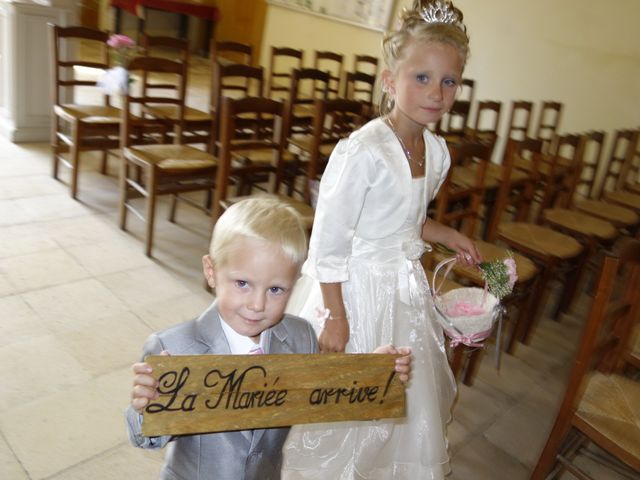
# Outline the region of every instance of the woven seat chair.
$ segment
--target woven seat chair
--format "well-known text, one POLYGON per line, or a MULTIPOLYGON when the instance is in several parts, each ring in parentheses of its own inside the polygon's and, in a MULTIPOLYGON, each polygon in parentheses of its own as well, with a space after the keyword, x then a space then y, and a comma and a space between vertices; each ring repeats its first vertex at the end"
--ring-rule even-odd
MULTIPOLYGON (((604 187, 613 188, 616 179, 609 183, 604 175, 601 182, 596 181, 598 171, 608 171, 611 158, 616 156, 617 145, 621 140, 614 140, 609 160, 602 160, 603 147, 605 138, 604 132, 590 132, 586 137, 586 143, 581 177, 576 179, 576 183, 569 208, 574 209, 606 221, 612 224, 623 233, 632 233, 637 229, 640 222, 640 216, 631 208, 603 200, 602 196, 604 187)), ((619 131, 615 135, 623 140, 627 135, 624 131, 619 131)), ((624 160, 616 160, 617 163, 624 160)))
MULTIPOLYGON (((120 180, 120 228, 125 230, 128 210, 146 221, 145 245, 145 255, 151 256, 154 232, 156 201, 158 196, 167 194, 176 195, 180 193, 199 191, 209 192, 213 189, 217 164, 217 159, 208 153, 190 146, 177 144, 152 144, 145 139, 147 131, 153 139, 159 128, 165 126, 162 119, 146 116, 135 117, 131 113, 132 107, 140 106, 143 111, 150 105, 170 105, 178 110, 178 134, 176 138, 180 138, 180 130, 184 122, 184 102, 186 67, 184 63, 161 58, 149 57, 138 57, 131 61, 129 68, 132 72, 141 75, 145 72, 149 74, 161 73, 167 78, 174 78, 177 86, 177 95, 170 94, 162 96, 156 93, 152 96, 136 94, 130 90, 125 97, 122 113, 122 154, 120 180), (132 200, 143 196, 146 200, 146 215, 142 214, 132 200)), ((175 203, 171 205, 170 221, 175 217, 175 203)), ((162 141, 166 136, 162 135, 158 140, 162 141)))
POLYGON ((593 301, 560 409, 545 446, 530 478, 536 480, 559 478, 565 470, 582 480, 593 478, 575 461, 584 453, 614 473, 623 474, 625 478, 640 478, 640 426, 637 419, 640 415, 640 382, 614 373, 620 360, 629 331, 640 310, 640 291, 637 287, 640 282, 640 242, 627 238, 621 244, 617 252, 605 255, 593 301), (604 451, 605 455, 594 454, 586 448, 590 443, 594 443, 604 451))
MULTIPOLYGON (((143 33, 141 43, 145 56, 158 56, 179 61, 185 64, 187 73, 186 83, 188 86, 189 51, 188 40, 164 36, 153 36, 143 33)), ((184 105, 184 118, 180 130, 180 137, 174 141, 180 144, 197 144, 208 145, 210 137, 211 116, 208 111, 198 109, 184 105)), ((154 105, 147 107, 145 113, 165 121, 175 136, 180 122, 178 109, 176 105, 163 104, 165 105, 154 105)), ((164 81, 161 73, 151 74, 144 71, 142 81, 143 95, 153 96, 153 90, 177 91, 175 82, 164 81)))
POLYGON ((78 182, 82 153, 89 151, 102 151, 101 171, 104 175, 107 171, 108 150, 120 148, 120 110, 112 105, 109 95, 101 95, 103 104, 81 104, 74 101, 74 90, 79 87, 87 87, 98 88, 96 81, 76 77, 78 68, 87 68, 105 70, 110 67, 107 47, 108 33, 103 31, 85 27, 65 27, 49 24, 52 63, 51 67, 52 73, 53 113, 51 139, 52 155, 52 177, 58 180, 60 163, 70 170, 69 188, 71 197, 76 199, 78 191, 78 182), (79 58, 80 42, 96 46, 97 56, 89 60, 79 58), (68 158, 63 155, 68 154, 68 158))
POLYGON ((631 191, 623 189, 629 169, 627 166, 632 162, 637 152, 637 145, 639 136, 638 131, 630 130, 617 130, 615 134, 610 156, 608 162, 608 167, 604 176, 601 189, 601 198, 607 202, 612 203, 631 209, 640 214, 640 193, 635 193, 631 191))
MULTIPOLYGON (((545 301, 551 279, 559 275, 565 275, 561 294, 552 315, 557 320, 560 314, 568 311, 574 297, 588 249, 576 239, 571 236, 564 234, 538 222, 542 217, 534 207, 539 206, 551 205, 552 201, 548 199, 556 193, 558 188, 549 185, 539 188, 539 166, 542 162, 542 140, 527 139, 522 141, 512 141, 508 143, 509 150, 495 210, 497 215, 492 216, 488 236, 489 241, 499 242, 528 257, 536 263, 541 272, 538 285, 537 299, 533 308, 528 312, 527 321, 520 324, 522 328, 517 337, 521 341, 528 344, 533 325, 545 301), (520 163, 529 162, 529 174, 518 187, 516 192, 512 187, 510 177, 516 160, 520 163)), ((560 147, 549 161, 547 183, 559 177, 553 173, 561 152, 560 147)), ((559 139, 558 146, 562 145, 563 140, 559 139)), ((574 139, 566 138, 572 144, 574 139)))
POLYGON ((282 99, 287 98, 290 92, 292 81, 292 74, 293 70, 303 68, 304 52, 298 49, 286 47, 271 47, 269 67, 269 74, 267 96, 276 99, 282 99))
POLYGON ((543 141, 543 153, 548 153, 552 145, 553 138, 557 135, 563 107, 562 103, 551 101, 543 101, 540 106, 540 110, 537 125, 534 134, 534 138, 543 141))
MULTIPOLYGON (((284 195, 279 196, 278 192, 284 169, 283 155, 286 144, 286 134, 288 124, 289 106, 285 103, 262 97, 249 97, 238 99, 223 97, 221 108, 221 132, 219 144, 220 155, 212 215, 212 223, 215 223, 224 210, 229 206, 245 197, 236 191, 236 195, 231 194, 230 188, 233 183, 240 184, 243 176, 269 175, 269 184, 266 195, 276 196, 290 204, 300 212, 305 223, 309 229, 313 221, 313 210, 308 203, 295 200, 284 195), (267 119, 273 124, 268 128, 257 128, 251 138, 244 138, 240 134, 235 122, 244 122, 247 117, 267 119)), ((265 126, 264 119, 260 125, 265 126)))

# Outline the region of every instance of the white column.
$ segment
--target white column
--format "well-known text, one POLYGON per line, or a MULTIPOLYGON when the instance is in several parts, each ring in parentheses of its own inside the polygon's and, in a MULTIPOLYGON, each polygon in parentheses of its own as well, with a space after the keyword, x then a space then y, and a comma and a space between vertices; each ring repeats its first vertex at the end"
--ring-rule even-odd
POLYGON ((64 26, 73 25, 76 21, 76 0, 42 0, 38 1, 20 0, 0 0, 0 134, 14 142, 33 142, 48 141, 50 137, 51 114, 52 110, 51 99, 52 82, 48 22, 64 26))

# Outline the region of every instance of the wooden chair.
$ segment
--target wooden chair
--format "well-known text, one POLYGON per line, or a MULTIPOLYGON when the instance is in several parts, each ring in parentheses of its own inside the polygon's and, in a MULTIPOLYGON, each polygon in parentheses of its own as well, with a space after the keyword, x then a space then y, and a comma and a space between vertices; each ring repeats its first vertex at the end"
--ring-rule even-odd
POLYGON ((295 69, 292 74, 291 88, 289 93, 290 121, 290 134, 304 134, 309 133, 314 115, 314 103, 315 99, 328 99, 329 86, 331 77, 329 73, 317 69, 309 68, 295 69), (319 88, 322 84, 325 88, 319 88))
MULTIPOLYGON (((536 294, 536 302, 528 312, 526 322, 521 323, 522 328, 518 336, 521 341, 528 343, 533 323, 540 309, 544 305, 550 280, 557 276, 564 275, 562 291, 552 316, 556 319, 570 308, 581 274, 587 250, 578 240, 535 221, 542 218, 535 205, 552 205, 548 197, 553 195, 555 189, 547 185, 540 189, 539 185, 542 160, 542 140, 526 139, 521 141, 511 140, 508 144, 506 162, 495 208, 498 215, 492 217, 488 237, 489 241, 498 241, 533 260, 541 271, 536 294), (515 193, 511 181, 512 172, 516 162, 521 165, 525 162, 529 163, 528 175, 522 179, 515 193)), ((558 148, 547 164, 548 183, 557 177, 554 173, 562 149, 558 148)), ((563 141, 559 140, 558 145, 562 145, 563 141)))
POLYGON ((306 181, 301 193, 306 202, 312 203, 309 181, 318 180, 324 171, 328 158, 339 140, 346 137, 364 123, 366 119, 366 111, 365 104, 356 100, 340 99, 320 100, 315 100, 314 109, 314 117, 310 134, 293 136, 288 139, 290 149, 295 150, 297 154, 294 162, 287 163, 288 167, 285 182, 288 186, 288 195, 292 195, 295 189, 296 178, 300 176, 304 177, 306 181))
POLYGON ((70 194, 73 199, 77 197, 81 154, 86 151, 103 151, 101 172, 106 174, 108 150, 119 148, 120 110, 112 106, 109 95, 103 95, 103 105, 80 104, 74 101, 74 92, 77 87, 97 87, 96 81, 76 78, 74 68, 79 67, 106 70, 110 67, 107 49, 108 32, 82 27, 60 27, 49 23, 52 69, 53 114, 51 138, 52 156, 52 176, 58 180, 60 163, 70 169, 70 194), (81 42, 96 46, 97 57, 88 60, 79 59, 78 51, 81 42), (62 155, 68 153, 68 159, 62 155))
POLYGON ((637 319, 640 302, 640 242, 626 238, 617 254, 609 253, 605 258, 600 274, 595 295, 560 409, 545 446, 530 478, 534 480, 557 478, 565 470, 582 479, 592 478, 573 461, 581 452, 588 443, 593 442, 606 452, 606 456, 588 456, 598 459, 602 465, 628 478, 640 478, 640 427, 637 421, 640 405, 640 383, 612 372, 620 360, 621 354, 632 323, 637 319))
POLYGON ((436 128, 436 132, 445 138, 449 144, 459 143, 465 134, 469 117, 471 105, 471 102, 466 100, 455 100, 449 112, 444 115, 437 124, 436 128))
POLYGON ((623 190, 622 187, 626 180, 622 173, 627 174, 625 166, 631 162, 637 151, 636 147, 638 140, 638 132, 633 130, 618 130, 615 133, 610 155, 607 163, 608 167, 606 170, 600 191, 603 193, 601 198, 610 203, 612 203, 633 210, 640 215, 640 193, 635 193, 623 190))
POLYGON ((269 76, 267 96, 274 98, 288 98, 292 84, 292 74, 293 70, 303 68, 304 51, 287 47, 271 47, 271 52, 269 66, 269 76), (284 62, 285 66, 281 66, 284 62))
MULTIPOLYGON (((477 234, 485 191, 485 182, 492 151, 492 145, 467 140, 452 148, 452 162, 449 174, 440 189, 437 197, 434 217, 437 222, 457 228, 471 238, 477 238, 477 234), (469 177, 468 171, 473 172, 469 177)), ((524 304, 529 302, 537 273, 536 265, 524 256, 516 253, 514 257, 519 278, 513 296, 505 301, 518 307, 520 315, 515 320, 506 348, 510 353, 514 350, 516 334, 520 330, 518 326, 521 318, 526 320, 526 309, 524 304)), ((506 249, 493 243, 476 239, 475 243, 485 261, 508 258, 509 253, 506 249)), ((463 281, 482 287, 485 283, 478 268, 456 264, 452 272, 463 281)), ((463 380, 465 384, 471 384, 479 351, 472 350, 463 380)), ((433 262, 438 262, 452 254, 437 248, 432 255, 433 262)), ((456 365, 461 366, 459 356, 456 365)))
POLYGON ((469 138, 477 141, 495 143, 498 137, 498 130, 502 103, 494 101, 479 101, 477 105, 475 120, 472 128, 467 129, 465 135, 469 138), (489 122, 486 119, 487 115, 491 115, 489 122))
POLYGON ((353 72, 360 72, 368 74, 377 77, 378 71, 378 67, 379 61, 377 57, 367 55, 356 54, 354 57, 353 72))
POLYGON ((213 223, 215 223, 224 210, 233 203, 246 197, 229 195, 229 187, 232 182, 238 182, 241 176, 269 173, 271 177, 267 195, 274 196, 292 205, 301 214, 306 226, 310 228, 313 222, 313 210, 308 204, 277 193, 283 173, 283 153, 285 149, 289 109, 285 103, 266 98, 248 97, 235 100, 225 96, 222 101, 221 118, 220 157, 212 216, 213 223), (269 119, 273 122, 270 128, 256 129, 257 134, 248 139, 239 137, 236 123, 248 117, 269 119))
MULTIPOLYGON (((528 101, 512 101, 505 139, 508 141, 510 139, 518 141, 522 141, 529 137, 529 134, 533 107, 533 103, 528 101)), ((509 150, 505 147, 502 163, 504 163, 509 150)))
MULTIPOLYGON (((339 97, 342 91, 343 65, 344 56, 338 53, 329 51, 320 51, 316 50, 314 56, 314 69, 328 72, 330 77, 329 83, 326 89, 327 89, 326 98, 334 98, 339 97)), ((321 81, 320 84, 316 86, 316 94, 325 95, 325 86, 321 81)))
MULTIPOLYGON (((120 199, 119 212, 121 229, 126 230, 127 212, 130 210, 146 221, 145 246, 145 255, 151 256, 154 229, 156 200, 161 195, 200 191, 210 192, 213 188, 217 163, 216 158, 206 152, 189 146, 177 144, 142 144, 141 139, 147 131, 155 133, 158 126, 165 126, 163 120, 145 115, 139 117, 132 115, 131 111, 133 106, 140 106, 143 111, 150 105, 169 105, 177 110, 178 139, 184 122, 184 106, 186 67, 183 63, 155 57, 139 57, 131 61, 129 68, 132 73, 162 73, 166 78, 170 77, 175 78, 178 95, 135 95, 130 91, 124 98, 121 138, 122 146, 122 155, 120 177, 120 199), (130 200, 141 196, 146 198, 146 219, 130 200)), ((174 203, 171 213, 172 220, 174 212, 174 203)))
POLYGON ((475 80, 467 78, 462 78, 460 86, 461 89, 457 99, 463 101, 467 101, 471 105, 473 104, 475 93, 475 80))
MULTIPOLYGON (((217 143, 219 138, 221 125, 220 108, 223 97, 227 96, 233 98, 242 98, 251 96, 260 97, 263 95, 264 87, 264 75, 262 67, 256 67, 240 64, 230 64, 224 65, 216 61, 213 67, 211 95, 210 103, 211 121, 210 128, 211 134, 211 138, 209 146, 209 151, 214 154, 218 154, 217 143)), ((237 123, 239 129, 250 128, 253 123, 244 124, 241 121, 237 123)))
MULTIPOLYGON (((141 38, 141 45, 145 56, 155 56, 172 59, 184 63, 187 74, 185 81, 188 85, 189 51, 188 40, 164 36, 152 36, 144 33, 141 38)), ((184 105, 184 122, 180 128, 181 134, 175 141, 181 144, 199 144, 208 145, 210 138, 209 130, 211 123, 211 117, 208 112, 184 105)), ((153 96, 152 90, 166 90, 176 92, 177 86, 175 82, 165 81, 162 73, 143 71, 142 84, 142 96, 153 96)), ((173 131, 173 135, 177 135, 179 119, 178 108, 174 105, 165 104, 161 105, 148 105, 145 113, 164 120, 173 131)))
MULTIPOLYGON (((581 180, 586 177, 583 173, 584 156, 585 147, 588 143, 597 144, 600 136, 596 131, 582 136, 579 151, 574 161, 577 165, 572 167, 573 172, 568 179, 568 186, 564 196, 564 201, 557 204, 553 207, 542 210, 542 222, 555 230, 577 239, 587 250, 586 259, 593 261, 601 257, 601 253, 611 248, 614 243, 619 237, 621 232, 614 224, 601 218, 573 209, 573 200, 575 192, 581 185, 581 180)), ((588 185, 583 190, 589 191, 588 185)), ((592 175, 591 171, 586 175, 592 175)))
POLYGON ((375 85, 376 80, 375 76, 360 72, 347 72, 345 76, 345 87, 344 98, 352 100, 357 100, 361 102, 365 105, 367 118, 371 119, 378 115, 376 107, 373 102, 375 85))
POLYGON ((634 152, 628 156, 623 167, 617 188, 619 190, 627 191, 640 194, 640 129, 637 129, 635 143, 636 147, 634 152))
POLYGON ((226 63, 238 63, 248 65, 253 65, 253 48, 251 45, 233 41, 216 41, 212 37, 210 51, 210 59, 211 63, 215 62, 226 63))
POLYGON ((551 146, 551 142, 553 138, 557 133, 560 121, 563 106, 562 103, 550 101, 542 101, 537 126, 535 132, 535 138, 542 140, 544 142, 543 153, 547 153, 551 146))
POLYGON ((608 168, 607 162, 602 160, 603 147, 605 136, 602 132, 592 132, 585 136, 585 145, 583 157, 583 169, 581 177, 577 180, 570 203, 567 208, 576 210, 611 223, 617 229, 624 233, 633 232, 640 221, 640 216, 631 209, 601 200, 601 183, 597 182, 597 178, 603 175, 608 168))

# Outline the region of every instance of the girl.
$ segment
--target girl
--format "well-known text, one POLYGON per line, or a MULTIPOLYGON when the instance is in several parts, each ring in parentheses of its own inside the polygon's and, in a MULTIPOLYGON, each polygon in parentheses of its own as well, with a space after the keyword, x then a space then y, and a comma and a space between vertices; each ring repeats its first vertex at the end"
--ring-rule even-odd
POLYGON ((386 70, 382 73, 383 95, 382 117, 373 120, 336 146, 322 179, 305 273, 319 282, 322 302, 311 293, 298 313, 308 319, 319 302, 324 304, 325 320, 319 339, 321 352, 368 352, 381 342, 411 345, 414 357, 412 379, 407 392, 407 415, 405 419, 294 427, 285 446, 284 479, 440 479, 449 471, 445 431, 456 386, 447 362, 442 331, 432 316, 432 301, 420 259, 429 242, 438 242, 457 252, 459 259, 469 264, 481 261, 474 243, 462 234, 426 217, 427 208, 446 176, 451 161, 444 140, 431 134, 425 126, 438 121, 454 102, 468 54, 468 40, 460 11, 447 0, 417 0, 410 11, 404 12, 400 29, 387 36, 383 43, 386 70))

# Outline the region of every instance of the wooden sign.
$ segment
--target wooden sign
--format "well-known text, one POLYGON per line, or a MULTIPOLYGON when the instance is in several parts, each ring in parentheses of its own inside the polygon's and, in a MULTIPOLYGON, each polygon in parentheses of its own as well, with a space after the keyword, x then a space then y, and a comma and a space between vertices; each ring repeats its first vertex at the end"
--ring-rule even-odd
POLYGON ((405 388, 394 372, 396 354, 340 354, 313 355, 290 354, 274 355, 238 355, 148 356, 145 360, 153 369, 153 374, 159 381, 160 397, 149 404, 144 412, 143 435, 148 436, 187 434, 287 426, 295 424, 401 417, 405 416, 405 388))

